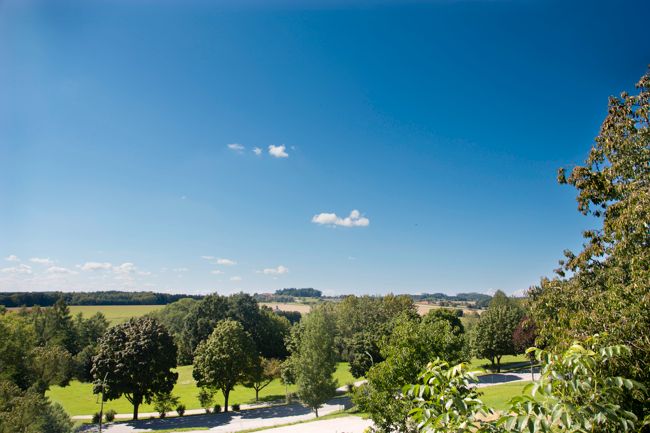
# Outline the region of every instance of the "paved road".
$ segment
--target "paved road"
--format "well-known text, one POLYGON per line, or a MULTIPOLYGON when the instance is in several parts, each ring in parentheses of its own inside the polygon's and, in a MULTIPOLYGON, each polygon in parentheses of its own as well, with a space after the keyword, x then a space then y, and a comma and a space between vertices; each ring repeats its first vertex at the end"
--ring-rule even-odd
MULTIPOLYGON (((211 433, 227 433, 259 428, 275 426, 313 419, 316 417, 311 410, 297 404, 286 405, 216 414, 207 414, 188 417, 177 417, 165 419, 155 419, 116 423, 103 428, 105 433, 135 433, 154 432, 158 430, 190 429, 196 426, 197 430, 185 430, 194 433, 203 433, 207 431, 211 433)), ((319 415, 324 415, 342 410, 351 405, 348 398, 341 398, 330 401, 319 410, 319 415)), ((94 430, 86 430, 87 433, 94 430)))
POLYGON ((363 433, 366 428, 372 426, 372 421, 363 419, 355 416, 348 416, 329 420, 317 421, 289 426, 275 428, 262 431, 265 433, 363 433))
MULTIPOLYGON (((478 377, 479 380, 477 386, 478 388, 497 385, 505 383, 520 381, 531 380, 531 376, 530 372, 525 373, 521 372, 513 372, 509 373, 501 373, 487 374, 479 376, 478 377)), ((535 377, 538 378, 539 374, 535 373, 535 377)))

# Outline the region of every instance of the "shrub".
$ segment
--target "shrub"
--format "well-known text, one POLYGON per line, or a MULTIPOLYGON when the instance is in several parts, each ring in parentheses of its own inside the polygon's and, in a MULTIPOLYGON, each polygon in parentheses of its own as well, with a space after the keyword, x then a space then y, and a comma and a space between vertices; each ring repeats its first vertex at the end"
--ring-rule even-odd
POLYGON ((173 408, 179 404, 179 397, 174 396, 170 393, 165 393, 161 394, 157 394, 154 398, 154 408, 159 414, 160 418, 165 418, 167 412, 170 412, 173 408))
POLYGON ((106 422, 113 422, 115 418, 116 412, 115 410, 111 409, 109 409, 109 410, 105 412, 105 418, 106 422))
POLYGON ((232 410, 235 411, 239 411, 240 409, 240 405, 238 404, 233 404, 232 406, 232 410))
POLYGON ((186 408, 184 404, 180 404, 176 407, 176 411, 178 415, 182 417, 184 415, 186 408))
POLYGON ((97 412, 93 414, 92 419, 92 423, 94 424, 98 424, 100 422, 101 418, 101 416, 99 412, 97 412))
POLYGON ((206 413, 210 413, 210 408, 214 398, 214 392, 206 388, 201 388, 198 394, 198 399, 201 406, 205 409, 206 413))
POLYGON ((214 413, 220 413, 221 411, 221 406, 218 404, 217 403, 214 407, 214 413))

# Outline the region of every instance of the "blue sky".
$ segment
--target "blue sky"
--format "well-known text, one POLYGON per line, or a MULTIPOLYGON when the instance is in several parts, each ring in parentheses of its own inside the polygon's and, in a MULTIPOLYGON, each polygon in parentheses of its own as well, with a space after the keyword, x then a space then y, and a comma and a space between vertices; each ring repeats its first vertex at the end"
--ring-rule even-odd
POLYGON ((328 294, 400 292, 521 291, 552 272, 564 248, 579 249, 581 231, 597 223, 577 214, 574 190, 556 184, 556 169, 583 161, 606 113, 608 96, 631 89, 650 61, 647 26, 648 2, 438 1, 235 1, 57 1, 3 0, 0 9, 0 290, 72 290, 129 289, 197 293, 263 292, 285 287, 314 287, 328 294))

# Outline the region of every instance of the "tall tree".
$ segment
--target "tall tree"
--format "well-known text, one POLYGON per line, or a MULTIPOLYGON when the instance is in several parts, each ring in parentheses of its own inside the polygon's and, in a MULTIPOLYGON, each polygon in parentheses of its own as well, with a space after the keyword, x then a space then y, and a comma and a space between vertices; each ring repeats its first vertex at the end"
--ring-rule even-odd
MULTIPOLYGON (((639 94, 633 95, 623 92, 620 97, 610 97, 608 112, 584 165, 574 167, 569 176, 561 168, 558 178, 559 182, 576 187, 578 208, 582 214, 591 216, 598 223, 598 227, 584 232, 585 243, 582 250, 576 253, 567 250, 554 279, 542 279, 541 285, 530 290, 533 317, 539 328, 540 334, 539 342, 554 347, 566 347, 575 339, 583 339, 598 332, 610 344, 625 344, 631 348, 632 355, 627 362, 620 360, 611 365, 615 374, 627 375, 650 386, 650 267, 650 72, 646 72, 636 86, 639 94)), ((637 408, 637 414, 648 410, 647 402, 645 409, 637 408)))
POLYGON ((516 351, 513 337, 513 333, 523 317, 523 310, 515 301, 509 298, 501 291, 497 291, 492 300, 488 308, 480 317, 479 321, 473 330, 472 341, 472 348, 476 356, 480 358, 485 358, 491 361, 492 369, 500 373, 501 363, 501 358, 505 355, 514 355, 516 351))
POLYGON ((204 341, 200 343, 195 353, 193 374, 198 386, 216 390, 221 390, 224 396, 224 411, 228 411, 229 394, 236 384, 243 382, 252 369, 257 353, 255 345, 250 335, 239 322, 232 320, 224 320, 219 322, 210 336, 204 341))
POLYGON ((176 367, 176 347, 166 328, 154 319, 147 317, 141 317, 110 328, 100 340, 97 354, 93 359, 92 373, 94 380, 93 392, 98 393, 102 388, 102 381, 106 378, 104 389, 104 398, 111 401, 124 395, 133 405, 133 419, 138 419, 138 408, 142 402, 151 403, 155 394, 171 392, 179 374, 171 370, 176 367))
POLYGON ((302 330, 296 352, 292 356, 299 396, 304 404, 312 409, 318 418, 318 408, 329 399, 335 395, 336 389, 336 383, 332 376, 336 368, 336 353, 334 345, 334 340, 336 329, 333 314, 325 308, 321 307, 313 311, 301 321, 302 330))
POLYGON ((269 359, 261 357, 257 357, 254 361, 250 371, 244 382, 244 386, 255 389, 255 402, 259 401, 259 392, 271 383, 275 379, 280 378, 281 374, 281 364, 279 360, 275 359, 269 359))

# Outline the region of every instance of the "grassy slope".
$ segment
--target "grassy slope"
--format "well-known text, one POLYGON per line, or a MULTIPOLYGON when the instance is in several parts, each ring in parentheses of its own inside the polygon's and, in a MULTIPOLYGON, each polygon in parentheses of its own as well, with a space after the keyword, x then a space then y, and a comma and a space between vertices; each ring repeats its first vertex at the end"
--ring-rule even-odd
POLYGON ((113 305, 109 306, 70 306, 70 311, 73 316, 81 312, 86 319, 98 312, 103 313, 109 321, 111 325, 122 323, 133 317, 137 317, 142 316, 150 312, 163 308, 165 305, 113 305))
POLYGON ((499 410, 505 410, 508 406, 508 401, 513 397, 517 395, 521 395, 524 387, 531 382, 529 381, 518 381, 520 382, 508 383, 482 388, 480 390, 482 394, 480 397, 482 401, 492 408, 499 410))
MULTIPOLYGON (((74 380, 68 387, 53 387, 47 394, 51 400, 60 403, 70 415, 89 415, 99 410, 99 403, 96 395, 92 394, 92 384, 82 383, 74 380)), ((178 368, 179 377, 173 392, 188 409, 200 408, 196 395, 198 390, 192 377, 192 366, 184 366, 178 368)), ((253 389, 238 386, 230 393, 229 404, 237 404, 254 403, 255 394, 253 389)), ((285 386, 279 380, 275 380, 260 392, 260 400, 282 399, 285 395, 285 386)), ((113 409, 120 413, 132 413, 132 406, 124 397, 117 400, 105 402, 105 410, 113 409)), ((354 378, 350 375, 347 363, 339 363, 334 375, 340 386, 353 382, 354 378)), ((152 405, 145 405, 140 408, 141 412, 154 412, 152 405)), ((220 392, 217 396, 216 403, 223 405, 223 397, 220 392)), ((296 387, 289 387, 290 392, 296 387)))

